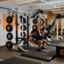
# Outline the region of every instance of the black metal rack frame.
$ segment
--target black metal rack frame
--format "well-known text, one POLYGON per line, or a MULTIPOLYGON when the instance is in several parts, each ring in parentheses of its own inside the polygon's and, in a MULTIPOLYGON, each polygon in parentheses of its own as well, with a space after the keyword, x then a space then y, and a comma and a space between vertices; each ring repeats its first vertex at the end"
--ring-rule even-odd
MULTIPOLYGON (((21 40, 25 40, 24 38, 18 37, 18 26, 19 24, 18 24, 18 12, 16 11, 16 46, 17 45, 20 38, 21 40)), ((27 36, 28 38, 27 38, 27 45, 29 45, 28 42, 29 41, 29 16, 27 16, 27 36)), ((17 10, 17 9, 16 9, 17 10)), ((21 42, 21 41, 20 42, 21 42)))

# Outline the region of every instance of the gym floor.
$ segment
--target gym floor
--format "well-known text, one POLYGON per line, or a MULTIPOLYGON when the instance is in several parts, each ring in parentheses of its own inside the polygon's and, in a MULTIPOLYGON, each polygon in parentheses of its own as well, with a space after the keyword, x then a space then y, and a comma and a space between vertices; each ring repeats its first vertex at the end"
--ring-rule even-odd
POLYGON ((57 57, 52 60, 53 61, 47 62, 42 60, 38 60, 34 59, 21 56, 21 52, 13 51, 9 50, 8 51, 6 47, 2 47, 4 48, 0 48, 0 59, 7 59, 12 57, 16 57, 25 59, 37 62, 42 62, 42 64, 64 64, 64 58, 57 58, 57 57))

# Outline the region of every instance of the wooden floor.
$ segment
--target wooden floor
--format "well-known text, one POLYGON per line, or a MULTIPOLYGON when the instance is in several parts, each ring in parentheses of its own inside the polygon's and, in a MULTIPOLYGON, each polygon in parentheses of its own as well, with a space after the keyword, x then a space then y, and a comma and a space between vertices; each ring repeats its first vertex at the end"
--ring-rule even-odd
POLYGON ((7 50, 6 46, 5 48, 3 47, 4 48, 0 48, 0 59, 7 59, 15 56, 16 57, 25 59, 37 62, 42 62, 42 64, 64 64, 64 58, 56 58, 49 62, 47 62, 42 60, 38 60, 25 57, 21 56, 21 52, 11 51, 7 50))

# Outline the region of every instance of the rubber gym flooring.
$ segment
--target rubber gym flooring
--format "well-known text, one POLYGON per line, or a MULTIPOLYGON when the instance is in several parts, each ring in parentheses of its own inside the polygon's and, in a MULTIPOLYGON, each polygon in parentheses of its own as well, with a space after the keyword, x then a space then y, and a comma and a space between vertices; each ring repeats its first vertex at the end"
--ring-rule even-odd
POLYGON ((36 62, 23 59, 18 58, 16 57, 12 57, 12 58, 5 60, 2 62, 0 63, 3 64, 42 64, 37 62, 36 62))
POLYGON ((26 57, 21 56, 21 52, 18 52, 9 50, 8 51, 6 47, 2 47, 4 48, 0 48, 0 60, 3 59, 5 60, 8 59, 12 57, 16 57, 22 59, 28 60, 36 62, 41 62, 43 64, 64 64, 64 58, 57 58, 57 57, 52 60, 53 61, 47 62, 42 60, 38 60, 26 57))

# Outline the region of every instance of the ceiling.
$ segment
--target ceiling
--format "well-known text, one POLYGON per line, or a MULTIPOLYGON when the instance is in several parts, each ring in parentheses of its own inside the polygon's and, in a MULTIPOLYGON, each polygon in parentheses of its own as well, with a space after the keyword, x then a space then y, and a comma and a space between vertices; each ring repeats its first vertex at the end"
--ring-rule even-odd
POLYGON ((55 13, 61 13, 59 12, 64 13, 64 8, 63 10, 64 6, 64 0, 0 0, 0 6, 6 7, 9 8, 13 8, 11 9, 16 8, 18 8, 20 12, 22 10, 24 12, 33 12, 34 10, 41 9, 45 11, 53 11, 55 13), (61 8, 61 9, 60 10, 60 8, 61 8))
POLYGON ((64 5, 64 0, 16 0, 16 2, 17 2, 19 6, 25 6, 23 7, 30 6, 34 6, 32 7, 36 6, 36 8, 39 8, 37 7, 45 9, 56 8, 59 6, 59 7, 63 7, 64 5))
POLYGON ((24 7, 26 11, 28 10, 28 11, 33 11, 33 10, 41 9, 45 11, 53 11, 54 13, 61 13, 62 14, 64 13, 64 9, 63 9, 64 8, 64 0, 16 0, 17 3, 18 3, 19 7, 24 7), (60 10, 59 8, 61 8, 60 10), (28 9, 26 10, 26 9, 28 9))

